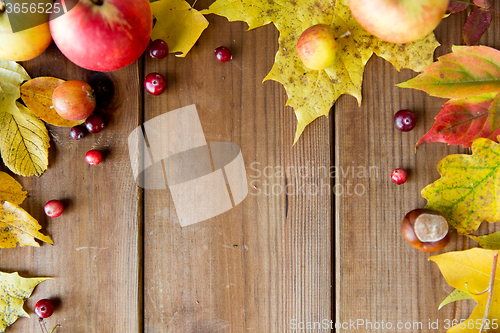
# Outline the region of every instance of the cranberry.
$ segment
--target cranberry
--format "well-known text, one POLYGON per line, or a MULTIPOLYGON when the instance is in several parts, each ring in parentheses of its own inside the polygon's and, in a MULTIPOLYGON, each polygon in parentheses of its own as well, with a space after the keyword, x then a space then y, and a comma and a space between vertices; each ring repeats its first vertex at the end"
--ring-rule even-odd
POLYGON ((103 118, 101 116, 97 115, 92 115, 86 119, 85 126, 89 133, 98 133, 105 127, 103 118))
POLYGON ((64 209, 64 207, 62 203, 58 200, 51 200, 45 204, 44 209, 46 215, 53 218, 57 217, 61 215, 64 209))
POLYGON ((54 310, 54 306, 52 302, 48 299, 41 299, 36 303, 35 308, 35 313, 41 318, 47 318, 49 317, 53 314, 54 310))
POLYGON ((406 132, 410 131, 415 127, 417 120, 416 116, 412 111, 408 110, 399 110, 394 116, 394 123, 396 128, 404 132, 406 132))
POLYGON ((226 62, 232 59, 232 54, 230 50, 226 47, 224 46, 222 46, 215 49, 215 55, 217 59, 221 62, 226 62))
POLYGON ((150 44, 149 49, 149 53, 151 57, 158 59, 162 59, 166 57, 168 53, 168 46, 166 42, 164 40, 160 39, 156 39, 150 44))
POLYGON ((393 170, 391 174, 391 178, 393 182, 399 185, 400 185, 406 182, 407 178, 407 174, 405 170, 400 168, 396 168, 398 169, 393 170))
POLYGON ((75 126, 71 128, 70 133, 70 137, 74 139, 74 140, 78 140, 82 139, 85 135, 85 128, 82 126, 75 126))
POLYGON ((92 165, 96 165, 100 163, 102 160, 102 153, 97 150, 91 150, 86 153, 85 158, 88 164, 92 165))
POLYGON ((144 85, 146 90, 147 91, 153 95, 159 95, 164 92, 167 86, 167 80, 161 74, 157 73, 151 73, 146 76, 146 77, 144 81, 144 85))

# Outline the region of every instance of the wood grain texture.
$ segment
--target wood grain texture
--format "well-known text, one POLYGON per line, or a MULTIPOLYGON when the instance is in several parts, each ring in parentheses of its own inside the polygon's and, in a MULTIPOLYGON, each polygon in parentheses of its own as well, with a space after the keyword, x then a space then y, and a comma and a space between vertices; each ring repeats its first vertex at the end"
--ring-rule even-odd
MULTIPOLYGON (((310 173, 314 169, 330 167, 330 122, 325 117, 308 130, 296 146, 292 147, 296 119, 291 109, 285 107, 286 96, 283 88, 275 82, 261 82, 272 66, 277 46, 278 33, 272 25, 246 32, 246 23, 229 23, 225 18, 209 15, 210 26, 185 59, 170 57, 165 62, 146 58, 145 73, 156 71, 168 76, 169 88, 162 96, 145 96, 145 120, 190 104, 195 103, 207 141, 233 142, 241 147, 247 171, 250 191, 243 203, 221 215, 188 227, 180 227, 169 191, 145 190, 145 332, 288 332, 291 319, 302 321, 331 317, 331 196, 328 191, 322 195, 284 194, 285 184, 303 188, 331 182, 327 173, 319 177, 310 173), (222 44, 233 51, 233 60, 226 63, 216 62, 213 50, 222 44), (307 169, 302 176, 294 172, 300 165, 307 169)), ((206 8, 209 2, 199 1, 195 7, 206 8)))
POLYGON ((128 134, 140 123, 142 96, 140 77, 142 70, 138 63, 116 72, 101 74, 84 70, 70 63, 53 44, 43 55, 23 64, 31 77, 52 76, 64 79, 81 79, 93 84, 106 78, 114 85, 114 97, 100 99, 109 103, 98 110, 107 117, 107 126, 101 133, 88 135, 78 142, 70 138, 69 129, 47 125, 51 138, 49 154, 49 168, 41 177, 17 178, 30 195, 21 206, 41 223, 43 232, 49 234, 54 242, 53 246, 44 244, 39 248, 24 248, 4 249, 0 251, 0 270, 9 272, 18 271, 25 277, 50 276, 55 278, 39 285, 25 307, 32 318, 19 320, 6 332, 40 332, 38 321, 33 312, 36 301, 42 298, 55 299, 57 304, 56 314, 47 319, 47 326, 53 327, 57 323, 64 325, 64 332, 142 332, 142 289, 141 270, 142 246, 141 191, 135 186, 131 172, 127 144, 128 134), (52 199, 61 199, 65 206, 65 211, 59 218, 51 219, 45 216, 43 209, 45 203, 52 199), (103 151, 104 159, 100 165, 90 166, 85 162, 84 155, 90 148, 103 151))
MULTIPOLYGON (((58 300, 57 314, 47 320, 49 326, 62 323, 64 332, 149 332, 294 332, 292 324, 333 319, 339 323, 359 320, 372 323, 357 330, 361 332, 380 332, 375 323, 410 324, 412 328, 398 331, 428 332, 428 322, 440 320, 439 332, 444 332, 443 320, 467 318, 475 303, 467 301, 449 305, 437 312, 437 307, 451 290, 427 254, 416 251, 400 237, 400 221, 409 210, 426 205, 420 189, 440 177, 435 166, 446 155, 468 150, 436 143, 426 144, 414 151, 414 144, 430 128, 444 101, 420 92, 398 88, 394 85, 417 75, 409 70, 398 72, 390 64, 379 58, 370 59, 364 77, 362 106, 349 96, 339 98, 334 115, 316 120, 306 130, 297 144, 292 146, 296 121, 292 108, 286 107, 286 92, 277 82, 261 82, 272 66, 277 48, 278 31, 271 25, 247 32, 247 24, 209 15, 210 26, 185 58, 168 57, 159 61, 146 56, 128 68, 112 73, 99 74, 74 67, 53 45, 41 57, 23 64, 32 77, 49 75, 64 79, 111 80, 115 91, 112 100, 101 111, 109 118, 106 130, 75 142, 68 137, 69 129, 48 126, 51 136, 49 169, 40 177, 18 178, 30 195, 22 206, 36 218, 54 241, 54 246, 0 250, 0 271, 18 271, 24 276, 52 276, 56 279, 41 283, 25 307, 31 314, 36 300, 48 297, 58 300), (143 190, 135 185, 128 155, 128 134, 143 122, 190 104, 196 105, 207 142, 232 142, 241 147, 249 184, 249 194, 243 202, 231 210, 198 224, 181 228, 170 190, 143 190), (150 72, 160 72, 169 79, 168 91, 158 97, 143 93, 142 78, 150 72), (410 133, 397 132, 392 123, 393 114, 404 107, 415 111, 419 120, 416 128, 410 133), (44 203, 53 198, 63 199, 67 210, 57 219, 48 219, 43 212, 44 203), (82 158, 89 149, 105 150, 103 164, 90 168, 82 158), (400 187, 390 182, 390 172, 398 166, 410 170, 409 181, 400 187), (212 51, 223 44, 233 51, 233 61, 218 63, 212 51)), ((436 56, 451 52, 451 45, 462 44, 461 31, 465 18, 465 12, 445 19, 435 33, 442 45, 436 52, 436 56)), ((479 43, 500 48, 499 21, 495 17, 489 30, 479 43)), ((38 321, 34 317, 17 321, 7 332, 39 332, 38 321)), ((466 249, 476 243, 455 235, 446 251, 466 249)), ((499 230, 496 225, 482 225, 477 235, 499 230)), ((200 0, 195 7, 207 8, 211 0, 200 0)))
MULTIPOLYGON (((336 195, 335 275, 336 279, 336 321, 340 323, 361 320, 360 332, 380 332, 382 322, 391 324, 394 330, 398 323, 410 326, 400 332, 429 332, 429 322, 439 321, 439 329, 432 332, 445 332, 444 320, 467 319, 474 306, 474 302, 465 301, 449 305, 438 311, 439 304, 454 289, 449 287, 436 266, 427 260, 432 255, 420 252, 405 242, 401 235, 400 226, 404 215, 412 209, 424 207, 426 202, 420 195, 421 189, 439 178, 437 163, 448 154, 469 152, 464 148, 437 143, 425 144, 415 151, 414 146, 420 137, 431 128, 435 117, 446 100, 430 97, 422 92, 397 88, 395 84, 408 80, 417 74, 405 69, 399 73, 387 62, 379 58, 372 58, 366 68, 363 85, 363 101, 360 108, 352 97, 343 97, 336 103, 335 116, 335 166, 344 171, 350 167, 365 169, 371 167, 378 171, 376 175, 364 177, 337 175, 336 184, 344 188, 351 182, 366 190, 362 195, 336 195), (399 109, 412 109, 419 119, 416 128, 409 133, 402 133, 393 127, 393 116, 399 109), (408 181, 400 186, 393 184, 390 179, 391 170, 401 167, 409 171, 408 181)), ((451 46, 463 44, 461 30, 465 21, 465 12, 444 19, 436 31, 436 37, 442 44, 435 53, 435 57, 451 52, 451 46)), ((454 234, 451 243, 443 252, 466 249, 474 244, 463 237, 454 234)), ((489 46, 498 47, 499 39, 494 37, 495 24, 480 41, 489 46)))

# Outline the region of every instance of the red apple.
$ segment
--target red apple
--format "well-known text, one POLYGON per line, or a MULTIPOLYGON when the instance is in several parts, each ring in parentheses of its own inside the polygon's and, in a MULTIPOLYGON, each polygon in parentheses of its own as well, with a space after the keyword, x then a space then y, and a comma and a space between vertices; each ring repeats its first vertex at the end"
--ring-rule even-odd
MULTIPOLYGON (((148 0, 79 0, 78 4, 65 14, 55 18, 51 17, 49 24, 51 33, 55 43, 59 49, 70 61, 83 68, 96 71, 113 71, 129 65, 138 59, 148 46, 152 28, 152 14, 150 5, 148 0)), ((62 1, 57 0, 56 4, 62 1)))
POLYGON ((409 43, 420 39, 431 33, 439 24, 443 17, 449 4, 449 0, 349 0, 349 6, 354 17, 362 27, 375 36, 385 41, 395 43, 409 43))
POLYGON ((338 51, 338 46, 336 40, 336 34, 330 26, 323 24, 318 24, 308 28, 302 33, 297 42, 296 47, 299 57, 307 68, 315 70, 321 70, 329 67, 333 65, 337 57, 338 51))

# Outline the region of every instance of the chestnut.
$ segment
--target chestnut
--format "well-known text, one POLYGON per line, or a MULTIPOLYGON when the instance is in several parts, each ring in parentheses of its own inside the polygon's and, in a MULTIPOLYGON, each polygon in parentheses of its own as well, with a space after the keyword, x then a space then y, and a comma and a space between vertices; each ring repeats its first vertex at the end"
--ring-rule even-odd
POLYGON ((435 252, 440 250, 447 246, 450 241, 451 236, 448 223, 445 217, 438 212, 426 208, 422 209, 415 209, 406 214, 403 220, 401 228, 404 239, 414 247, 424 252, 435 252))

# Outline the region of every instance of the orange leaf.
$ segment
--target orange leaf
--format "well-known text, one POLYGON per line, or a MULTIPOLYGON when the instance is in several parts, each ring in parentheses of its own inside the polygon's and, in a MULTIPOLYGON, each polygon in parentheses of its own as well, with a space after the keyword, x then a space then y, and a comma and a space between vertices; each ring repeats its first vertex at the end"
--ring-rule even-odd
POLYGON ((500 51, 490 47, 482 46, 454 46, 452 53, 439 57, 438 61, 427 67, 417 77, 397 85, 399 87, 416 89, 424 91, 433 96, 455 99, 469 97, 485 93, 500 92, 500 51))
POLYGON ((32 112, 44 121, 55 126, 68 127, 72 127, 83 123, 85 121, 72 121, 64 119, 56 112, 52 106, 52 93, 56 87, 66 81, 51 77, 39 77, 28 81, 20 87, 21 96, 24 102, 32 112))

